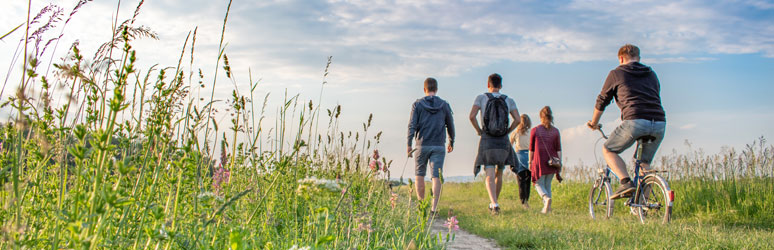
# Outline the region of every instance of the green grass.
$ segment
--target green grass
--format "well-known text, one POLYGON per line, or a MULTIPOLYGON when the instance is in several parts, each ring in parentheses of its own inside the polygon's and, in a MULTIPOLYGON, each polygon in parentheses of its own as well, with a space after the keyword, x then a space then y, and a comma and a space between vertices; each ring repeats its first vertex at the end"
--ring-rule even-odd
MULTIPOLYGON (((52 48, 46 49, 51 43, 39 43, 58 35, 45 31, 62 20, 65 12, 53 5, 40 11, 30 24, 33 36, 26 39, 23 77, 14 94, 0 106, 12 116, 0 124, 0 249, 368 249, 442 248, 438 240, 428 233, 427 213, 416 213, 417 207, 408 203, 409 199, 394 199, 387 182, 389 161, 373 152, 380 144, 381 132, 370 131, 372 117, 368 117, 361 130, 341 131, 338 126, 342 107, 321 108, 322 91, 316 102, 285 94, 282 105, 268 112, 277 114, 277 118, 265 122, 268 94, 262 101, 254 96, 260 81, 237 84, 222 42, 211 79, 193 65, 181 65, 183 61, 192 61, 196 37, 220 36, 224 34, 198 34, 194 29, 183 44, 178 65, 137 70, 140 60, 131 44, 138 39, 157 37, 149 28, 131 26, 140 9, 139 5, 131 20, 115 24, 114 39, 107 41, 90 62, 74 43, 62 60, 55 63, 50 75, 43 73, 52 48), (225 99, 213 95, 215 88, 233 88, 231 96, 225 99)), ((324 87, 328 71, 327 66, 321 78, 324 87)))
POLYGON ((774 222, 772 205, 774 198, 771 194, 773 180, 746 181, 738 185, 753 186, 746 189, 768 194, 762 195, 757 193, 744 198, 748 200, 764 196, 765 200, 750 202, 757 203, 751 207, 764 206, 754 211, 744 209, 745 205, 734 206, 727 202, 729 196, 723 183, 707 183, 706 186, 719 187, 714 190, 702 190, 695 181, 671 183, 677 194, 672 223, 665 225, 658 223, 643 224, 618 201, 612 219, 591 219, 587 211, 587 197, 590 184, 580 183, 553 183, 553 213, 546 215, 540 213, 543 204, 532 187, 529 209, 525 209, 518 203, 517 184, 511 181, 504 184, 500 202, 503 209, 500 216, 489 215, 487 207, 488 199, 483 183, 446 183, 443 188, 441 214, 446 214, 450 208, 459 219, 461 228, 478 235, 494 239, 501 247, 513 249, 525 248, 554 249, 576 248, 589 249, 629 248, 650 249, 690 248, 699 249, 716 248, 770 249, 774 235, 771 229, 774 222))

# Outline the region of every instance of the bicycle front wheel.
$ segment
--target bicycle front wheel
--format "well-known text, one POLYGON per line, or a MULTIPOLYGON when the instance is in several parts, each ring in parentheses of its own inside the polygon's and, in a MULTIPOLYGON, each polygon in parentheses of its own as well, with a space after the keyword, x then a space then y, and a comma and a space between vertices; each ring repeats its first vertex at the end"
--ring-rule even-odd
POLYGON ((588 205, 590 214, 592 219, 596 219, 598 217, 604 218, 606 219, 611 217, 613 213, 613 206, 614 204, 610 197, 612 194, 612 189, 609 181, 603 181, 603 179, 598 179, 592 187, 590 191, 588 205))
POLYGON ((638 216, 643 224, 649 221, 665 223, 670 223, 673 203, 671 195, 671 190, 667 182, 659 176, 655 175, 649 175, 644 178, 638 191, 635 201, 635 205, 638 216))

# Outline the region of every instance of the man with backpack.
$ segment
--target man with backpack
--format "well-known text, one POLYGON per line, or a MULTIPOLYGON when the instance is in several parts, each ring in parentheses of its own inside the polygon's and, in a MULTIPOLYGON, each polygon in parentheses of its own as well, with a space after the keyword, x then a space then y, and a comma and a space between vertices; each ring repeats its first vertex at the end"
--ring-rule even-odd
POLYGON ((441 184, 440 177, 446 152, 452 152, 455 138, 455 129, 450 105, 444 100, 436 96, 438 83, 435 78, 427 78, 424 83, 424 89, 425 97, 416 100, 412 106, 408 128, 408 142, 407 153, 412 154, 412 141, 416 138, 417 153, 416 158, 416 186, 417 197, 420 201, 424 198, 425 190, 425 178, 428 166, 430 167, 432 175, 432 194, 433 198, 432 202, 431 215, 437 214, 437 205, 441 192, 441 184), (447 132, 449 136, 449 143, 448 147, 444 148, 447 132))
POLYGON ((483 165, 486 176, 485 184, 490 198, 489 211, 494 214, 499 214, 500 210, 498 200, 502 185, 502 175, 506 165, 515 166, 517 161, 515 152, 507 136, 520 124, 520 115, 513 99, 500 93, 502 86, 502 77, 496 73, 489 76, 487 84, 488 92, 477 96, 470 113, 469 118, 477 134, 481 137, 474 169, 474 177, 483 165), (480 110, 483 127, 479 125, 477 116, 480 110), (513 118, 513 123, 509 122, 509 115, 513 118))

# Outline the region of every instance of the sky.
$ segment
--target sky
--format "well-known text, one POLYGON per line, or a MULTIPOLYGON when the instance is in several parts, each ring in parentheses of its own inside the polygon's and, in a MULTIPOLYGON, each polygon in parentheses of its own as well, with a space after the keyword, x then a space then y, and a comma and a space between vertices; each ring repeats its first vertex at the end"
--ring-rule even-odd
MULTIPOLYGON (((220 79, 215 98, 228 99, 234 86, 245 92, 249 89, 250 76, 259 83, 255 96, 269 95, 269 107, 278 107, 285 91, 304 100, 317 100, 324 79, 323 108, 342 104, 342 127, 357 131, 370 114, 374 114, 373 131, 383 131, 382 142, 378 147, 384 156, 395 160, 392 169, 393 177, 404 168, 407 128, 411 103, 423 95, 422 84, 426 77, 435 77, 439 83, 438 95, 448 101, 453 109, 458 136, 455 151, 447 155, 444 175, 450 176, 471 175, 478 139, 467 117, 476 96, 486 91, 487 75, 497 72, 503 76, 503 93, 514 99, 521 113, 527 113, 537 124, 539 109, 548 104, 554 110, 555 124, 561 131, 563 151, 569 167, 580 162, 593 164, 600 149, 595 143, 600 136, 583 126, 591 117, 596 97, 608 72, 617 66, 616 52, 621 45, 631 43, 641 47, 642 62, 652 67, 660 79, 662 99, 668 122, 666 137, 656 157, 700 148, 712 154, 726 147, 740 148, 760 137, 774 138, 774 36, 774 2, 753 0, 719 1, 597 1, 593 0, 551 1, 440 0, 418 1, 399 0, 385 1, 330 0, 324 1, 271 0, 269 1, 233 1, 224 35, 226 49, 235 77, 234 83, 220 79), (333 56, 328 78, 322 79, 328 56, 333 56)), ((149 1, 143 3, 135 24, 149 27, 159 34, 159 40, 145 39, 134 42, 141 71, 156 63, 165 66, 176 66, 186 36, 197 28, 194 70, 201 69, 208 82, 212 81, 227 1, 199 0, 149 1)), ((139 0, 87 2, 66 26, 59 25, 53 29, 64 34, 56 48, 47 55, 61 58, 74 40, 78 39, 82 51, 93 54, 101 43, 110 39, 111 19, 130 19, 139 0)), ((23 33, 17 32, 0 41, 0 69, 14 69, 2 76, 7 85, 1 98, 5 101, 18 81, 15 73, 20 66, 12 59, 23 33)), ((0 35, 26 21, 27 1, 13 0, 0 3, 6 14, 0 17, 0 35)), ((620 122, 618 108, 612 103, 601 120, 609 132, 620 122)), ((61 7, 67 15, 78 1, 32 1, 33 14, 50 3, 61 7)), ((413 167, 410 162, 403 175, 412 176, 413 167)), ((9 114, 7 110, 0 110, 0 116, 9 114)))

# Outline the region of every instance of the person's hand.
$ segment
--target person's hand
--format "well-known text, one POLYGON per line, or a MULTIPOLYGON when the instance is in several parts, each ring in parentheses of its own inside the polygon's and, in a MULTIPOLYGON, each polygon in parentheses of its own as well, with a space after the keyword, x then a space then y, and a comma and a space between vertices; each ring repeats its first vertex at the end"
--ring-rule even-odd
POLYGON ((412 156, 412 154, 413 150, 411 146, 407 146, 407 155, 410 159, 412 156))
POLYGON ((559 173, 557 173, 556 177, 558 182, 560 183, 564 180, 563 179, 559 173))
POLYGON ((591 129, 593 130, 597 130, 601 128, 601 125, 598 123, 593 123, 592 121, 588 121, 586 125, 591 129))
POLYGON ((448 146, 447 147, 447 152, 450 153, 453 151, 453 147, 454 146, 450 145, 448 146))

